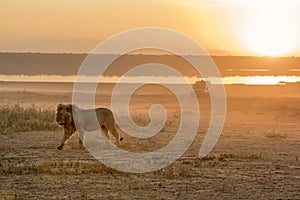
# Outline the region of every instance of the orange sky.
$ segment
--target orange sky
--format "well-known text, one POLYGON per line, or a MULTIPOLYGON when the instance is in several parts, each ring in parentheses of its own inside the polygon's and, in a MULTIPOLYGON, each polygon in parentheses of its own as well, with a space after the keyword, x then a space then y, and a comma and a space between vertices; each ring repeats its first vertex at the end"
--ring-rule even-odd
POLYGON ((88 52, 100 42, 110 36, 129 29, 151 26, 169 28, 183 33, 195 39, 211 53, 216 54, 251 55, 300 55, 300 1, 294 0, 280 0, 276 1, 262 0, 156 0, 66 0, 62 1, 54 0, 0 0, 0 51, 19 52, 88 52))

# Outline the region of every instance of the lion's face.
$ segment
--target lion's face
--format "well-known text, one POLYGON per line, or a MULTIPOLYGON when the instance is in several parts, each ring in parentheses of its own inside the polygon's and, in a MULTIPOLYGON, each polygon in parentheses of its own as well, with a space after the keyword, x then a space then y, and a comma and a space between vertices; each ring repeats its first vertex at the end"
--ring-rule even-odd
POLYGON ((57 107, 56 117, 56 121, 58 125, 63 126, 68 124, 72 122, 72 105, 68 105, 60 104, 57 107))

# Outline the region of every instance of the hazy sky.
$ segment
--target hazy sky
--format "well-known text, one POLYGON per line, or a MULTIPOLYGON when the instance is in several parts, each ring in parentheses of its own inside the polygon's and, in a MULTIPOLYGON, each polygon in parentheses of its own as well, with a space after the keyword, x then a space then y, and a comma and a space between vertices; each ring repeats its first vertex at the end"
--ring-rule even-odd
POLYGON ((241 55, 247 54, 262 55, 300 55, 300 1, 286 0, 270 1, 262 0, 187 0, 63 0, 0 0, 0 51, 19 52, 88 52, 103 40, 114 34, 131 29, 151 26, 169 28, 183 33, 195 39, 211 53, 218 54, 223 52, 241 55))

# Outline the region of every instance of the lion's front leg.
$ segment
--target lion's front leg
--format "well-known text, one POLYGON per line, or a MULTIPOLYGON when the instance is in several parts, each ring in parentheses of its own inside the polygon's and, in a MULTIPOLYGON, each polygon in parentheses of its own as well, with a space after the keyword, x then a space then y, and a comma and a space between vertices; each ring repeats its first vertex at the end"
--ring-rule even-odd
POLYGON ((83 143, 79 135, 79 140, 78 140, 80 148, 83 148, 83 143))
POLYGON ((66 132, 65 130, 63 137, 62 137, 60 146, 57 147, 58 150, 62 150, 64 146, 73 134, 69 132, 66 132))
POLYGON ((79 125, 78 129, 77 127, 77 133, 79 138, 78 141, 81 149, 82 148, 84 147, 83 142, 84 132, 84 128, 83 127, 79 125))

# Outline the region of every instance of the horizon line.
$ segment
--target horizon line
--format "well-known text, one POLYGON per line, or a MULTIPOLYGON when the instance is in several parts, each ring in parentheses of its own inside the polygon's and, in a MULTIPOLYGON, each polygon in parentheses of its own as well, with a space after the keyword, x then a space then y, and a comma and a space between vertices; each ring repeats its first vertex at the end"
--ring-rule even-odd
MULTIPOLYGON (((229 54, 225 55, 221 54, 210 54, 208 53, 207 55, 203 54, 194 54, 182 55, 185 56, 202 56, 221 57, 248 57, 267 58, 300 58, 300 55, 284 55, 276 56, 262 55, 258 55, 238 54, 229 54)), ((93 55, 89 53, 84 52, 80 53, 81 52, 33 52, 27 51, 29 52, 21 51, 14 51, 16 52, 10 51, 0 51, 0 54, 47 54, 51 55, 58 54, 65 55, 63 54, 76 55, 93 55)), ((144 53, 146 54, 140 53, 133 53, 121 54, 111 53, 107 53, 105 54, 92 54, 94 55, 122 55, 147 56, 179 56, 181 55, 172 54, 164 53, 166 54, 162 54, 144 53)))

